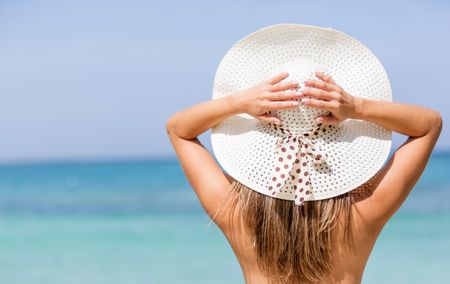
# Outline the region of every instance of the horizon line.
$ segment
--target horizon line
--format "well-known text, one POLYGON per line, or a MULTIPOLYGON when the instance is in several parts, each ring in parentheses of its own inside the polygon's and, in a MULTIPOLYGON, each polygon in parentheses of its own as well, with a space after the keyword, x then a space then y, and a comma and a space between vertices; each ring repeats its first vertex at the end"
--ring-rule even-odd
MULTIPOLYGON (((21 159, 4 161, 0 161, 0 168, 3 167, 40 166, 48 166, 83 165, 106 164, 121 164, 134 163, 163 162, 167 162, 177 160, 177 156, 174 154, 164 154, 162 155, 149 155, 122 157, 95 157, 73 158, 69 158, 29 159, 21 159)), ((446 148, 444 149, 436 149, 431 153, 431 157, 435 156, 450 155, 450 148, 446 148)), ((389 154, 390 157, 394 152, 392 149, 389 154)))

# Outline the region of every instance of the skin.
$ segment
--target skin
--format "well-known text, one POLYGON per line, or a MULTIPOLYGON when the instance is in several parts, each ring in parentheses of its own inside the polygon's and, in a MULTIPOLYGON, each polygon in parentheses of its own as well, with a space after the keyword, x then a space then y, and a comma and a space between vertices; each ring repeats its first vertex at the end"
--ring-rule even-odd
MULTIPOLYGON (((299 97, 304 105, 329 111, 330 115, 316 118, 319 123, 336 125, 349 118, 369 121, 406 136, 406 141, 398 147, 384 167, 367 182, 352 191, 356 200, 352 208, 354 219, 355 242, 357 254, 343 252, 338 242, 333 247, 336 261, 333 265, 333 271, 322 283, 360 283, 367 260, 383 227, 403 203, 424 171, 442 128, 442 118, 439 112, 425 107, 395 102, 376 101, 353 96, 341 88, 330 76, 317 72, 316 76, 321 80, 312 80, 305 83, 310 89, 302 92, 294 91, 298 86, 298 82, 286 82, 287 73, 280 74, 248 89, 237 92, 222 98, 204 102, 175 113, 166 122, 167 133, 177 155, 182 168, 188 180, 206 213, 212 217, 229 188, 233 178, 224 173, 211 154, 199 141, 198 136, 227 118, 240 113, 247 113, 260 120, 271 123, 280 123, 279 118, 266 113, 271 110, 296 107, 299 97)), ((230 220, 224 219, 216 223, 227 238, 241 266, 246 283, 265 283, 264 277, 257 267, 255 253, 248 247, 250 243, 247 236, 242 235, 233 242, 230 236, 230 220)))

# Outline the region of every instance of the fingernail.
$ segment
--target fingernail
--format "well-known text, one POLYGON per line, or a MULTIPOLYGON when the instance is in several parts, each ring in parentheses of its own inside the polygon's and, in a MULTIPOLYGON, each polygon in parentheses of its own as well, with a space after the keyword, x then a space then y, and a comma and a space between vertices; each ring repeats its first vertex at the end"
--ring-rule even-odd
POLYGON ((301 96, 302 94, 302 92, 300 91, 298 91, 294 94, 297 96, 301 96))
POLYGON ((292 104, 295 106, 299 105, 299 102, 298 101, 294 101, 292 104))
POLYGON ((324 120, 321 118, 317 118, 316 121, 318 122, 322 122, 324 120))
POLYGON ((304 98, 305 99, 301 99, 302 104, 303 103, 305 103, 309 102, 309 100, 304 98))

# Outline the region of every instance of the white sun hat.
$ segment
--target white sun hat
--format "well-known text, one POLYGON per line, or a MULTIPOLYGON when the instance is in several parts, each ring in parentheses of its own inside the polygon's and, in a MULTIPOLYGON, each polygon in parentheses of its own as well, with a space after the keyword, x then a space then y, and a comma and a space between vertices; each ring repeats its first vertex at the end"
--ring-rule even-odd
MULTIPOLYGON (((371 122, 357 119, 347 119, 335 126, 316 123, 315 118, 330 112, 300 104, 295 108, 271 111, 282 120, 281 125, 263 122, 245 113, 232 116, 212 128, 211 143, 216 159, 225 171, 236 180, 253 190, 272 197, 288 200, 294 200, 296 205, 302 205, 305 201, 326 199, 346 193, 368 181, 384 164, 390 152, 392 131, 371 122)), ((258 30, 248 35, 233 45, 220 62, 215 75, 213 86, 213 99, 220 98, 256 85, 286 70, 289 74, 285 81, 296 80, 300 82, 299 89, 306 88, 303 84, 306 80, 315 79, 314 71, 321 71, 332 76, 333 80, 351 95, 372 100, 392 101, 392 92, 388 77, 381 63, 367 47, 353 37, 334 29, 308 25, 286 23, 269 26, 258 30)))

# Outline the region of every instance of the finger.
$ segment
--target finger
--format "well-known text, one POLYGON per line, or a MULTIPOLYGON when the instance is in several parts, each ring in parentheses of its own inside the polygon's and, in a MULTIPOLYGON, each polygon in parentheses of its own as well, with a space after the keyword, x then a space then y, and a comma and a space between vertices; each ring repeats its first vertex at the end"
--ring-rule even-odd
POLYGON ((316 120, 318 123, 322 123, 328 125, 338 125, 340 122, 341 121, 334 116, 320 116, 316 118, 316 120))
POLYGON ((330 111, 335 109, 334 104, 328 101, 326 101, 315 99, 307 99, 305 98, 301 100, 302 104, 308 106, 330 111))
POLYGON ((276 84, 289 76, 289 73, 287 72, 283 72, 265 81, 265 83, 270 84, 276 84))
POLYGON ((287 100, 298 99, 301 97, 301 93, 300 93, 296 91, 281 91, 279 92, 274 92, 272 93, 267 97, 271 100, 287 100))
POLYGON ((287 109, 291 108, 296 107, 300 104, 299 103, 298 101, 272 101, 274 102, 270 102, 267 106, 268 109, 287 109))
POLYGON ((271 90, 275 92, 278 91, 285 91, 285 90, 297 88, 299 86, 299 82, 297 81, 292 81, 290 82, 285 82, 274 85, 271 89, 271 90))
POLYGON ((314 98, 326 100, 328 101, 337 99, 338 97, 336 94, 332 93, 320 89, 314 88, 310 88, 312 89, 306 89, 302 91, 301 92, 302 96, 309 96, 314 98))
POLYGON ((338 86, 322 81, 316 80, 307 80, 304 85, 309 87, 313 87, 327 91, 335 91, 339 92, 340 90, 338 86))
POLYGON ((281 120, 278 118, 274 116, 272 116, 268 114, 264 114, 257 117, 257 119, 258 119, 265 122, 279 124, 281 123, 281 120))
POLYGON ((321 79, 322 80, 328 83, 337 85, 330 75, 328 75, 322 72, 318 71, 314 73, 316 74, 315 75, 321 79))

